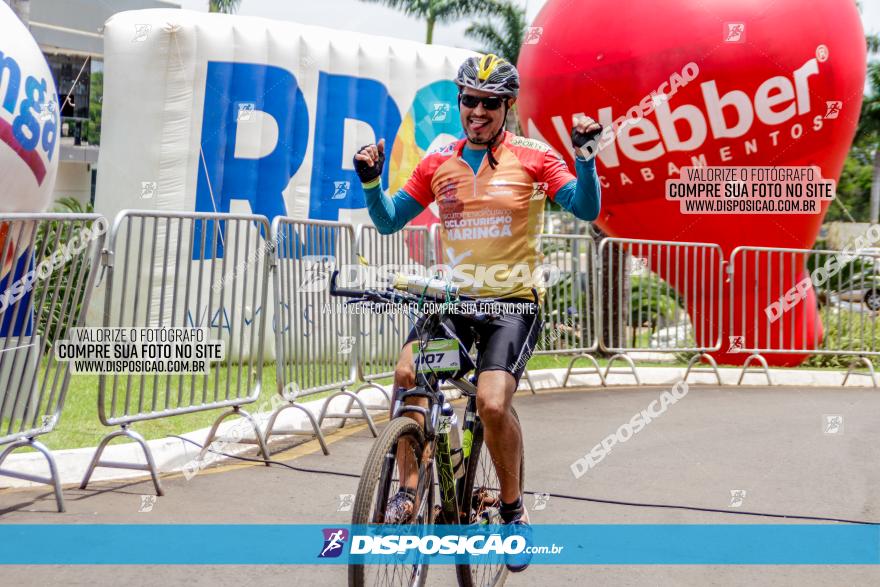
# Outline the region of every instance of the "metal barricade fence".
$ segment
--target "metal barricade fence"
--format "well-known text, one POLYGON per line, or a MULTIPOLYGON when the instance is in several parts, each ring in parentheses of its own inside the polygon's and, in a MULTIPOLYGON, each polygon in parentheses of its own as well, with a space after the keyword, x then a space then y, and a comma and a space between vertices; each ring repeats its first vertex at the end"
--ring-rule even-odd
MULTIPOLYGON (((272 224, 272 233, 276 244, 276 263, 274 272, 276 363, 278 392, 284 402, 274 410, 267 424, 266 437, 272 435, 315 434, 325 454, 329 454, 321 429, 326 409, 318 419, 298 400, 324 392, 340 389, 342 394, 356 397, 344 388, 356 382, 354 323, 342 300, 329 296, 329 277, 334 270, 354 263, 354 231, 351 225, 337 222, 292 219, 288 217, 276 217, 272 224), (278 414, 289 408, 296 408, 306 413, 313 431, 274 430, 278 414)), ((376 431, 365 407, 362 411, 371 429, 376 431)), ((324 403, 325 408, 336 394, 332 394, 324 403)))
POLYGON ((220 408, 230 408, 215 419, 200 457, 204 455, 215 438, 220 423, 229 416, 241 416, 253 427, 262 455, 269 458, 258 424, 241 406, 255 402, 261 393, 269 266, 273 256, 269 222, 264 216, 238 214, 143 211, 122 211, 113 223, 104 257, 105 280, 103 327, 205 327, 211 340, 222 340, 225 346, 225 361, 213 363, 206 374, 106 374, 99 377, 98 413, 102 424, 122 427, 102 438, 80 487, 85 488, 96 467, 122 468, 149 471, 159 496, 163 493, 152 455, 144 438, 130 427, 136 422, 220 408), (109 441, 124 436, 136 441, 145 453, 146 464, 100 460, 109 441))
POLYGON ((724 262, 722 249, 718 244, 611 238, 604 238, 599 246, 598 315, 599 344, 603 351, 614 353, 606 368, 606 378, 614 361, 618 359, 627 362, 638 383, 639 378, 630 354, 635 352, 696 353, 690 360, 684 376, 685 380, 697 361, 705 360, 709 363, 720 385, 721 381, 715 360, 708 353, 721 348, 722 300, 724 262))
MULTIPOLYGON (((344 426, 348 418, 366 419, 371 431, 376 434, 370 411, 386 411, 391 403, 391 396, 375 381, 393 376, 395 366, 403 342, 411 326, 411 319, 398 307, 391 312, 379 313, 359 311, 354 317, 356 378, 364 383, 352 391, 342 390, 330 398, 343 394, 349 397, 348 405, 342 412, 328 413, 329 398, 321 415, 321 421, 328 417, 341 418, 340 427, 344 426), (376 389, 383 396, 385 404, 369 404, 357 395, 365 389, 376 389), (351 413, 351 407, 357 402, 360 413, 351 413)), ((357 288, 382 285, 376 282, 386 278, 388 269, 406 272, 407 265, 416 270, 415 264, 424 267, 431 264, 428 228, 424 227, 407 227, 391 235, 381 235, 375 227, 370 225, 358 225, 355 231, 355 247, 359 261, 342 276, 343 286, 357 288)))
POLYGON ((107 220, 97 214, 5 214, 0 217, 0 370, 0 446, 7 445, 0 455, 0 465, 15 450, 26 447, 39 451, 48 461, 49 477, 41 477, 0 468, 1 475, 53 486, 58 511, 65 509, 56 463, 50 450, 36 438, 52 431, 59 421, 70 381, 70 373, 66 362, 56 360, 53 350, 54 343, 66 336, 69 328, 80 326, 89 303, 107 227, 107 220))
MULTIPOLYGON (((412 320, 405 312, 399 312, 382 314, 368 313, 359 315, 358 351, 358 374, 361 381, 368 382, 393 375, 402 344, 412 325, 412 320)), ((432 260, 427 227, 408 227, 392 235, 381 235, 375 227, 361 224, 357 230, 357 251, 372 266, 379 268, 388 265, 396 267, 405 272, 407 266, 431 267, 432 260)))
MULTIPOLYGON (((538 238, 545 264, 558 268, 558 280, 545 288, 542 311, 543 329, 532 355, 575 355, 569 363, 563 383, 563 387, 567 386, 575 363, 583 358, 593 363, 593 368, 582 372, 596 372, 604 385, 604 379, 597 361, 591 354, 598 348, 598 340, 595 317, 597 271, 595 245, 591 236, 563 234, 543 234, 538 238)), ((531 377, 527 378, 531 386, 531 377)))
POLYGON ((771 354, 791 356, 793 364, 800 363, 804 355, 846 355, 854 357, 843 380, 844 385, 856 366, 865 365, 875 387, 874 365, 869 358, 880 355, 880 331, 877 324, 880 307, 880 253, 876 249, 855 251, 758 247, 737 247, 732 253, 728 267, 730 287, 729 294, 728 331, 730 335, 729 352, 749 353, 739 379, 740 383, 752 363, 757 362, 771 383, 768 365, 763 355, 771 354))

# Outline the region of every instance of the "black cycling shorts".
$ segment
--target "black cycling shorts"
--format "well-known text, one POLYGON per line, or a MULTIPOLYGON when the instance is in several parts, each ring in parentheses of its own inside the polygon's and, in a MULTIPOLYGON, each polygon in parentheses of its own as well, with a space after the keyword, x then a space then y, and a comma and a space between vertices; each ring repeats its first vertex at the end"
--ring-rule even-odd
MULTIPOLYGON (((477 375, 483 371, 500 370, 510 373, 518 382, 533 351, 543 324, 538 306, 533 301, 505 300, 508 308, 516 308, 517 311, 500 312, 500 317, 488 323, 478 323, 466 313, 444 315, 442 321, 455 335, 469 352, 476 345, 478 363, 476 367, 477 375)), ((418 320, 406 339, 406 345, 419 339, 418 331, 423 327, 426 316, 418 320)))

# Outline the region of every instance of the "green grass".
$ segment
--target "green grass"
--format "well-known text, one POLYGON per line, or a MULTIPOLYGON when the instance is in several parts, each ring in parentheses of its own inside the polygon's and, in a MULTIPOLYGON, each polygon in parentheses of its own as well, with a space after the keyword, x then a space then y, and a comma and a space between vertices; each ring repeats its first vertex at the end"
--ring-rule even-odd
MULTIPOLYGON (((98 392, 98 376, 73 374, 71 379, 60 421, 52 433, 43 436, 39 439, 52 449, 89 447, 96 446, 106 434, 119 428, 105 426, 99 421, 97 404, 98 392)), ((210 426, 225 408, 166 417, 134 423, 131 428, 149 440, 167 437, 172 434, 181 434, 210 426)), ((261 394, 256 402, 246 405, 245 409, 252 413, 271 410, 271 400, 276 393, 276 363, 268 363, 263 366, 261 394)), ((302 401, 311 401, 331 395, 335 390, 305 396, 302 401)), ((225 390, 226 370, 221 370, 219 374, 219 388, 221 393, 225 390)), ((391 384, 391 377, 375 381, 381 385, 391 384)), ((160 390, 164 396, 164 388, 160 386, 160 390)))
MULTIPOLYGON (((60 422, 52 433, 42 436, 40 440, 53 449, 89 447, 97 445, 106 434, 119 428, 105 426, 99 421, 97 408, 98 386, 98 376, 74 374, 71 378, 60 422)), ((180 434, 210 426, 220 413, 218 409, 160 418, 134 423, 131 428, 140 433, 148 440, 163 438, 172 434, 180 434)), ((261 397, 245 408, 253 412, 257 408, 267 409, 276 389, 276 378, 275 363, 269 363, 263 367, 261 397)), ((533 356, 528 364, 528 369, 566 368, 570 356, 533 356)), ((225 371, 221 371, 219 385, 221 392, 225 389, 225 371)), ((307 397, 311 400, 329 396, 331 391, 307 397)), ((375 381, 382 385, 391 384, 391 377, 375 381)), ((601 366, 607 364, 607 359, 599 359, 601 366)), ((581 361, 575 366, 583 366, 587 362, 581 361)), ((671 364, 656 363, 657 367, 671 364)), ((654 364, 644 363, 645 367, 654 364)))
MULTIPOLYGON (((52 449, 96 446, 104 435, 118 428, 103 426, 98 417, 97 399, 98 395, 98 375, 72 375, 60 421, 53 433, 44 436, 40 439, 52 449)), ((222 410, 218 409, 205 411, 138 422, 132 425, 132 429, 140 433, 148 440, 165 437, 171 434, 179 434, 210 426, 222 410)), ((272 395, 276 393, 276 376, 274 363, 263 368, 261 396, 255 404, 251 404, 251 408, 261 405, 268 405, 272 395)), ((219 387, 222 394, 225 388, 225 371, 221 370, 219 387)))

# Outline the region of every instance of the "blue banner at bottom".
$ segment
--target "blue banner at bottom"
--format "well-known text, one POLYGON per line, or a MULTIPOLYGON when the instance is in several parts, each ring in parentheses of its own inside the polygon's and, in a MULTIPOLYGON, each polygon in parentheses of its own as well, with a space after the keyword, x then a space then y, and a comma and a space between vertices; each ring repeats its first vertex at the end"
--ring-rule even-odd
POLYGON ((502 561, 529 559, 532 564, 589 565, 709 564, 764 565, 880 564, 880 526, 847 524, 733 525, 533 525, 526 531, 519 527, 491 526, 368 526, 319 525, 63 525, 59 524, 29 525, 4 524, 0 526, 0 564, 212 564, 280 565, 325 564, 497 564, 502 561))

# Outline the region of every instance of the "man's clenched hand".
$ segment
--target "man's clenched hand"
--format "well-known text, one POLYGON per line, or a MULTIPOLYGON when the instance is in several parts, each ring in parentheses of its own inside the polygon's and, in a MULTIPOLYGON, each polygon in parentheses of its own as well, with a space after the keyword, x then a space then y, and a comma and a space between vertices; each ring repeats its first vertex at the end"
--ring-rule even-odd
POLYGON ((362 183, 368 183, 381 176, 383 170, 385 159, 385 138, 379 140, 378 144, 372 144, 366 145, 360 148, 354 157, 354 167, 356 172, 362 183))
POLYGON ((596 154, 597 139, 603 130, 603 126, 588 116, 575 116, 571 133, 572 143, 575 150, 576 154, 584 158, 589 158, 596 154))

